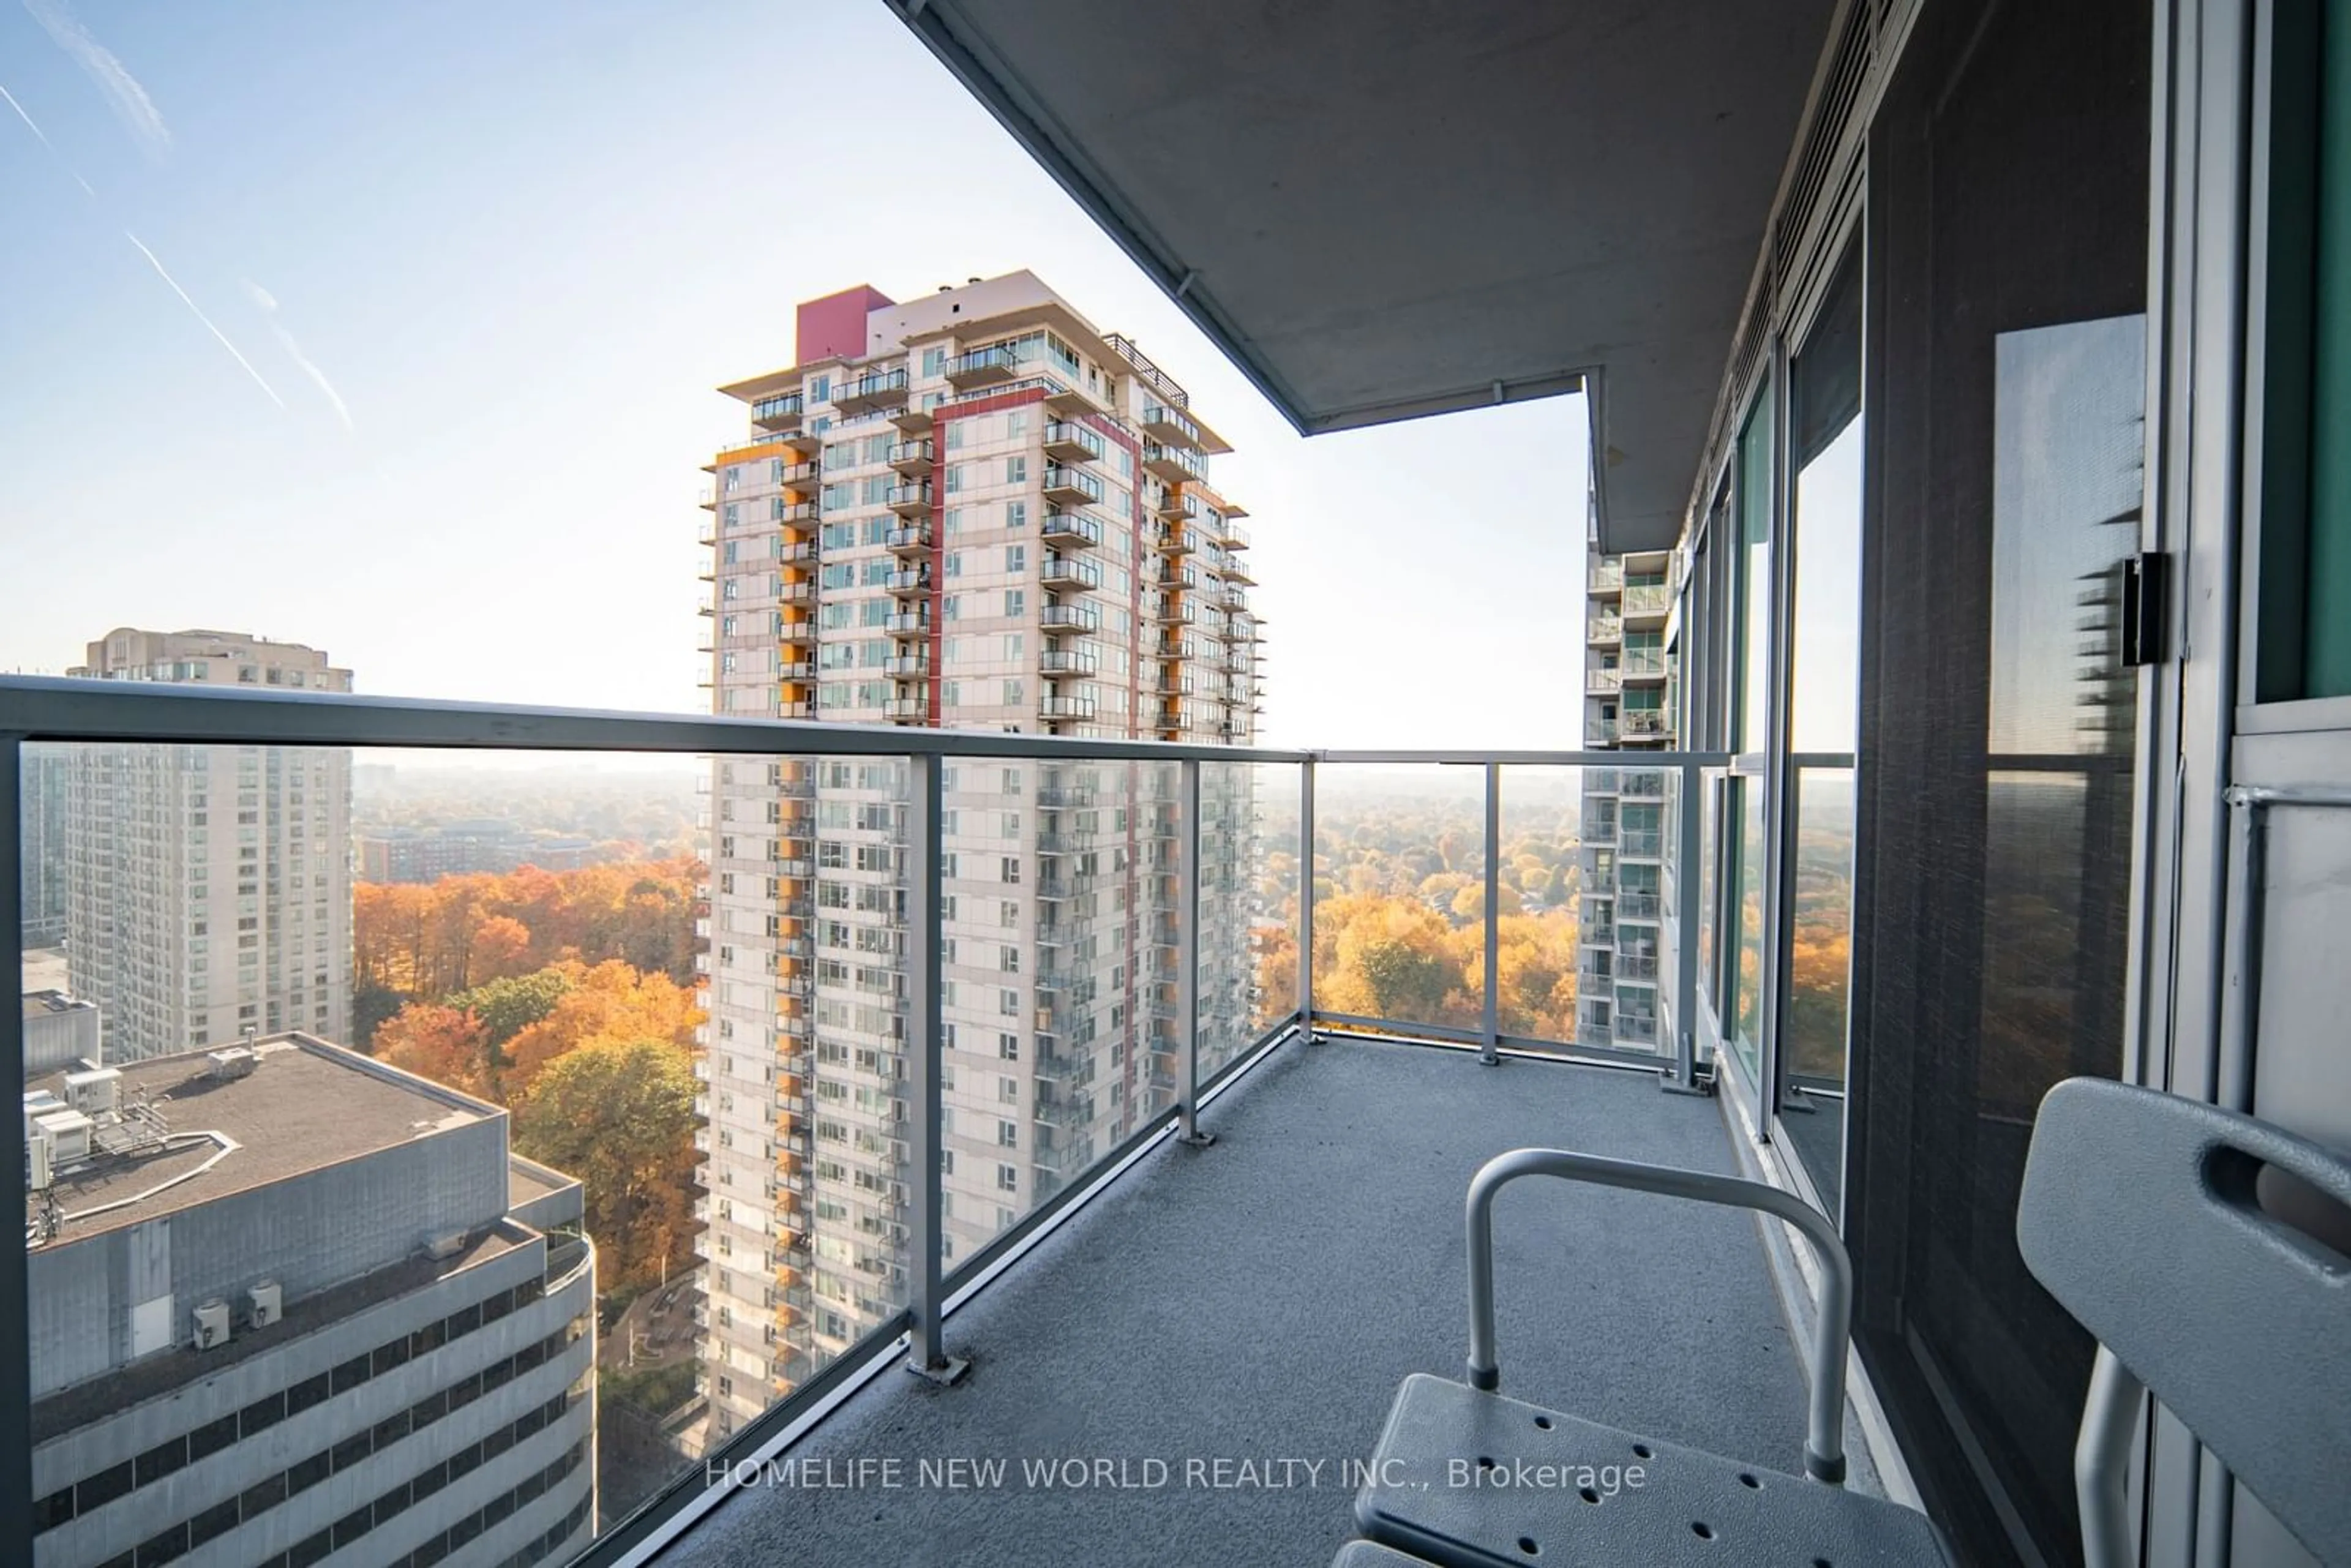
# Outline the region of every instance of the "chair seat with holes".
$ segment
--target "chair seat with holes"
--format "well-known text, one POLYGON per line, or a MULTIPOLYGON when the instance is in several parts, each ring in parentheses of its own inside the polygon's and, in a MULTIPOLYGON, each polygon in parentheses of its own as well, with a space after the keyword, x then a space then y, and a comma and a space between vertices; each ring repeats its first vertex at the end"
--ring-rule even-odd
POLYGON ((1399 1390, 1355 1510, 1358 1524, 1372 1540, 1448 1568, 1566 1564, 1601 1568, 1789 1564, 1795 1568, 1943 1568, 1951 1561, 1927 1517, 1891 1502, 1591 1422, 1426 1375, 1414 1375, 1399 1390))

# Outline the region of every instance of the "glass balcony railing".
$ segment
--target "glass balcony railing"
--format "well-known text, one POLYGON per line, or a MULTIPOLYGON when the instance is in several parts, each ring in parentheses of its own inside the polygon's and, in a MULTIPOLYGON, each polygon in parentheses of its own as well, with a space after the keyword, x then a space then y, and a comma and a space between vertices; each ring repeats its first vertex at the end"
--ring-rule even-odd
MULTIPOLYGON (((1720 757, 1323 753, 915 728, 597 713, 0 678, 0 777, 64 776, 69 831, 45 837, 38 801, 0 824, 0 878, 15 887, 28 856, 62 856, 73 905, 57 991, 94 1005, 15 1022, 37 1136, 26 1260, 40 1343, 0 1346, 26 1362, 35 1510, 0 1548, 7 1562, 165 1558, 213 1543, 225 1562, 387 1547, 563 1563, 633 1518, 656 1521, 896 1347, 939 1369, 942 1308, 1148 1139, 1191 1130, 1201 1100, 1304 1025, 1640 1063, 1687 1079, 1693 878, 1679 875, 1669 826, 1648 886, 1596 895, 1578 830, 1600 778, 1672 821, 1720 757), (163 1217, 236 1244, 175 1249, 163 1304, 113 1314, 103 1261, 163 1217), (252 795, 256 843, 220 819, 252 795)), ((1092 697, 1046 694, 1040 719, 1090 719, 1092 697)), ((1084 674, 1093 653, 1058 645, 1045 674, 1084 674)), ((923 678, 928 663, 910 650, 874 676, 923 678)))

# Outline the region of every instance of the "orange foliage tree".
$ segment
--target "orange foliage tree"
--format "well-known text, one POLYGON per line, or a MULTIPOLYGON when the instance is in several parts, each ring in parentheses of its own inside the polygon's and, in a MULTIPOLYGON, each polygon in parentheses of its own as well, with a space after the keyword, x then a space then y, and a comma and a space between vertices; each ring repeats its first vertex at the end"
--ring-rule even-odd
POLYGON ((704 1019, 695 992, 661 973, 643 974, 622 961, 611 960, 591 967, 571 960, 553 967, 570 982, 545 1016, 521 1029, 505 1044, 507 1093, 517 1101, 529 1095, 538 1078, 555 1059, 593 1044, 651 1040, 686 1050, 695 1044, 695 1027, 704 1019))
POLYGON ((682 859, 607 863, 558 873, 527 866, 511 873, 459 874, 428 884, 360 883, 354 890, 354 966, 360 1044, 368 1044, 373 1028, 408 1001, 435 1001, 496 979, 528 974, 566 960, 594 964, 616 958, 641 971, 664 973, 681 986, 692 984, 693 924, 696 885, 705 873, 699 861, 682 859))
POLYGON ((518 1152, 582 1179, 587 1228, 598 1244, 600 1285, 607 1293, 632 1296, 693 1259, 697 1152, 693 1147, 695 1084, 689 1053, 666 1040, 595 1040, 549 1063, 515 1112, 515 1142, 518 1152))
POLYGON ((482 1098, 496 1098, 496 1075, 489 1034, 475 1014, 445 1005, 409 1004, 377 1030, 375 1053, 388 1064, 482 1098))

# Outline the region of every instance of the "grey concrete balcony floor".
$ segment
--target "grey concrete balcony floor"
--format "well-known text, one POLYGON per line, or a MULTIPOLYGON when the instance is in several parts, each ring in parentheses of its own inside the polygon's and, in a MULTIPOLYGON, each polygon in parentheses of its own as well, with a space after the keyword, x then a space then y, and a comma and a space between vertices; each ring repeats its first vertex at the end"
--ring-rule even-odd
MULTIPOLYGON (((1649 1074, 1520 1060, 1482 1068, 1471 1054, 1433 1047, 1345 1041, 1283 1046, 1202 1114, 1219 1142, 1205 1151, 1164 1143, 947 1322, 947 1346, 974 1363, 962 1386, 940 1390, 893 1368, 855 1396, 787 1456, 852 1482, 857 1459, 901 1461, 902 1483, 750 1488, 727 1498, 661 1558, 664 1568, 744 1564, 1324 1564, 1353 1531, 1341 1462, 1368 1458, 1399 1380, 1416 1370, 1459 1377, 1466 1350, 1463 1207, 1468 1179, 1485 1159, 1514 1146, 1557 1146, 1729 1173, 1734 1159, 1715 1103, 1663 1093, 1649 1074), (1148 1480, 1145 1458, 1168 1462, 1165 1486, 1054 1491, 1024 1483, 1022 1459, 1126 1459, 1129 1479, 1148 1480), (1186 1485, 1189 1461, 1298 1460, 1290 1487, 1186 1485), (920 1484, 918 1460, 1007 1459, 1003 1485, 959 1491, 920 1484)), ((1803 1413, 1799 1361, 1773 1292, 1756 1223, 1743 1213, 1532 1179, 1506 1190, 1496 1207, 1500 1361, 1506 1391, 1595 1419, 1797 1469, 1803 1413)))

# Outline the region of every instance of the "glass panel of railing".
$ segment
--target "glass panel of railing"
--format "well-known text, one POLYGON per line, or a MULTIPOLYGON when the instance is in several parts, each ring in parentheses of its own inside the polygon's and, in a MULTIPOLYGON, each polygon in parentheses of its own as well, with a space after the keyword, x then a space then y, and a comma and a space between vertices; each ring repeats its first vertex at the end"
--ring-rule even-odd
MULTIPOLYGON (((1261 1037, 1266 1026, 1262 973, 1280 927, 1279 904, 1269 909, 1266 900, 1267 848, 1260 823, 1270 794, 1296 800, 1295 768, 1214 762, 1201 764, 1200 882, 1196 956, 1199 1074, 1203 1082, 1261 1037)), ((1290 990, 1294 996, 1295 937, 1288 949, 1292 976, 1290 990)), ((1286 862, 1294 876, 1295 849, 1286 862)))
POLYGON ((563 1561, 905 1305, 904 967, 906 766, 900 760, 397 752, 263 747, 31 747, 20 831, 28 893, 29 1259, 37 1564, 215 1551, 227 1562, 327 1551, 392 1562, 419 1551, 563 1561))
POLYGON ((1484 773, 1478 768, 1324 763, 1317 770, 1314 991, 1317 1013, 1368 1021, 1353 1027, 1418 1025, 1473 1031, 1481 1028, 1484 895, 1484 773))
MULTIPOLYGON (((1609 955, 1605 931, 1585 935, 1581 919, 1586 852, 1614 841, 1616 804, 1614 798, 1592 792, 1593 771, 1577 768, 1513 767, 1501 770, 1496 1025, 1502 1035, 1562 1046, 1577 1040, 1577 999, 1588 990, 1605 991, 1609 955)), ((1484 967, 1481 943, 1470 977, 1482 1000, 1484 967)))
POLYGON ((1255 965, 1249 1038, 1255 1040, 1297 1014, 1303 866, 1300 832, 1301 770, 1293 765, 1271 764, 1253 768, 1257 827, 1253 892, 1249 906, 1255 965))
POLYGON ((1176 765, 1165 763, 962 760, 951 764, 946 788, 944 914, 943 1265, 950 1270, 1041 1205, 1077 1185, 1152 1116, 1174 1104, 1178 1071, 1175 950, 1178 883, 1176 765))

